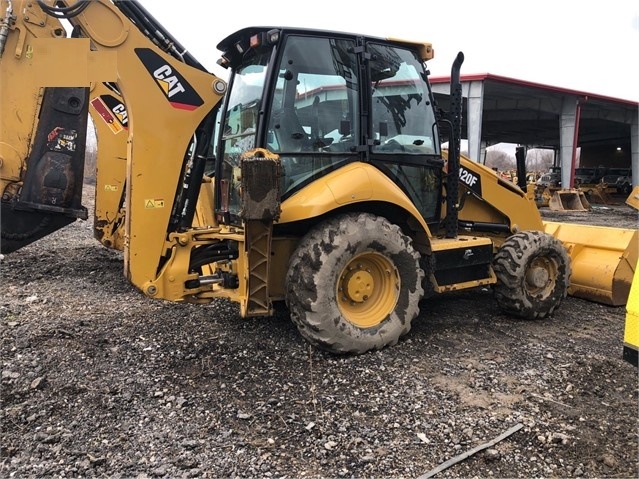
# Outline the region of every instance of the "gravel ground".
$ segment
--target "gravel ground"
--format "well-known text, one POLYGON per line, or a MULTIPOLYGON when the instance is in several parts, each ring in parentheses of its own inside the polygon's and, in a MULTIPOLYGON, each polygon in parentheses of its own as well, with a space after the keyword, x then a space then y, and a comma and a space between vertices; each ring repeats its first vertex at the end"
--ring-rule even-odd
MULTIPOLYGON (((219 478, 285 478, 419 478, 441 464, 466 452, 468 457, 437 473, 436 478, 545 477, 635 478, 639 475, 637 412, 639 381, 636 368, 621 359, 625 310, 569 297, 550 319, 524 322, 507 316, 498 309, 488 289, 458 292, 425 300, 410 333, 394 347, 354 357, 338 357, 315 350, 306 344, 285 314, 269 319, 240 319, 234 305, 222 300, 205 307, 146 299, 123 278, 120 253, 104 249, 92 238, 90 222, 79 222, 4 258, 1 263, 2 291, 0 314, 2 376, 0 477, 219 478), (511 435, 478 451, 507 431, 511 435)), ((582 214, 542 213, 546 218, 636 228, 637 212, 622 204, 582 214)))

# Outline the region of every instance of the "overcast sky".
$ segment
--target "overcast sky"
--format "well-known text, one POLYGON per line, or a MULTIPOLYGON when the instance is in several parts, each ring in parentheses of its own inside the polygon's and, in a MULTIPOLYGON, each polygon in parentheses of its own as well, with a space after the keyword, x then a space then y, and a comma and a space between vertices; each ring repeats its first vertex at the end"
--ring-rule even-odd
POLYGON ((433 43, 435 58, 429 62, 429 69, 434 76, 450 75, 450 66, 458 51, 464 52, 465 58, 461 74, 486 73, 639 102, 639 0, 610 0, 596 4, 574 0, 539 0, 523 2, 501 0, 467 1, 423 1, 357 2, 345 0, 323 0, 308 2, 249 0, 238 1, 198 0, 140 0, 147 10, 206 67, 215 74, 226 78, 226 72, 215 65, 220 53, 216 47, 219 41, 236 30, 249 26, 294 26, 353 32, 383 37, 393 37, 433 43))

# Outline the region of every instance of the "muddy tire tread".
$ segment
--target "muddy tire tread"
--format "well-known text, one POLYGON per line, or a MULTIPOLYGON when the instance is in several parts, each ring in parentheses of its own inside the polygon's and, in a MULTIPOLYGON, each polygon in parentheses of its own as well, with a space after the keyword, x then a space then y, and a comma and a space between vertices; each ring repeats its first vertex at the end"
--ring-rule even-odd
POLYGON ((551 235, 540 231, 525 231, 512 236, 505 241, 494 258, 493 265, 498 280, 494 288, 494 295, 500 308, 510 314, 526 319, 542 319, 552 314, 567 295, 571 270, 569 257, 562 243, 551 235), (534 297, 527 292, 524 286, 524 278, 527 265, 537 256, 543 254, 549 254, 556 261, 558 268, 558 276, 555 280, 556 284, 550 294, 545 297, 534 297))
POLYGON ((290 261, 286 280, 287 302, 291 319, 303 337, 316 347, 338 354, 360 354, 370 350, 377 350, 397 344, 399 338, 409 332, 412 320, 419 314, 419 303, 424 293, 422 285, 424 273, 419 266, 420 254, 413 249, 411 238, 402 233, 400 228, 384 218, 364 213, 350 213, 334 217, 313 228, 302 238, 290 261), (344 258, 367 248, 376 248, 394 257, 401 277, 400 304, 406 306, 397 308, 381 324, 373 328, 361 329, 345 320, 340 314, 335 297, 336 283, 344 258))

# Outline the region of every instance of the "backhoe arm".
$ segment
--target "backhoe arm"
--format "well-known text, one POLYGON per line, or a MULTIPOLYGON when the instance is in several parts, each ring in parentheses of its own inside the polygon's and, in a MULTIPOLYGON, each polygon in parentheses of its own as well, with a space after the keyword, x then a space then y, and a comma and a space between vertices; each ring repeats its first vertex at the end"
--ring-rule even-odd
MULTIPOLYGON (((178 45, 136 1, 112 2, 107 0, 47 2, 1 0, 0 11, 5 12, 6 38, 0 35, 3 51, 0 61, 0 82, 2 105, 0 151, 2 166, 0 177, 3 196, 3 236, 12 225, 4 225, 5 211, 14 210, 16 219, 23 216, 13 207, 20 203, 33 209, 29 213, 53 210, 65 216, 73 215, 73 208, 64 206, 61 212, 57 201, 24 201, 30 176, 37 172, 41 183, 35 182, 38 191, 57 178, 57 186, 70 183, 71 176, 64 178, 64 169, 51 159, 54 153, 84 152, 84 135, 89 105, 98 97, 89 95, 88 88, 96 83, 112 82, 125 100, 128 119, 124 208, 126 212, 124 250, 126 276, 139 288, 151 295, 146 285, 153 283, 177 242, 175 233, 183 231, 190 226, 195 209, 189 189, 200 188, 201 178, 199 163, 205 162, 214 118, 212 111, 225 92, 226 84, 207 71, 178 45), (57 130, 58 112, 48 113, 55 105, 43 110, 48 91, 59 89, 77 89, 64 107, 75 106, 84 121, 62 126, 63 130, 57 130), (66 133, 49 146, 38 137, 48 138, 55 131, 66 133), (68 38, 60 18, 65 18, 72 25, 74 38, 68 38), (51 124, 42 124, 42 112, 49 114, 51 124)), ((63 160, 77 171, 73 184, 77 186, 81 160, 63 160)), ((187 276, 188 263, 180 270, 187 276)), ((174 278, 178 283, 184 278, 174 278)))

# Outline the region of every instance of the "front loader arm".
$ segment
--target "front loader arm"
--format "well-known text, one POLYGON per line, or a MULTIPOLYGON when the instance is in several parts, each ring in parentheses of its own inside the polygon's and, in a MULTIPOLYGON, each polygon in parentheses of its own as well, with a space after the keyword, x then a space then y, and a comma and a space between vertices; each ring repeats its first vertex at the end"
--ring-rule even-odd
POLYGON ((504 180, 491 169, 469 159, 461 155, 459 180, 460 190, 460 200, 459 221, 461 226, 471 230, 500 233, 508 236, 514 233, 527 230, 543 230, 543 223, 536 204, 528 198, 525 192, 512 183, 504 180))
MULTIPOLYGON (((19 195, 29 166, 29 156, 37 127, 43 88, 70 87, 88 89, 94 82, 114 82, 125 101, 128 118, 128 132, 125 189, 125 231, 124 246, 125 274, 140 290, 156 279, 173 248, 179 248, 174 232, 191 222, 182 217, 189 184, 184 182, 194 163, 202 158, 210 141, 207 133, 213 121, 211 112, 224 93, 226 84, 204 69, 195 61, 184 55, 170 54, 176 44, 147 38, 141 29, 139 19, 148 20, 135 2, 123 2, 125 13, 109 0, 97 0, 88 2, 65 1, 54 3, 58 11, 73 12, 74 16, 68 18, 78 38, 67 38, 61 23, 53 14, 54 2, 11 1, 13 13, 0 65, 2 88, 3 117, 20 118, 18 127, 11 132, 3 121, 1 144, 3 190, 19 195), (132 21, 129 16, 131 8, 141 16, 132 21), (4 105, 12 106, 6 112, 4 105)), ((181 269, 171 275, 178 283, 188 276, 188 265, 180 265, 181 269)), ((8 0, 2 0, 0 10, 8 9, 8 0)), ((198 188, 201 181, 195 174, 194 181, 198 188)))

